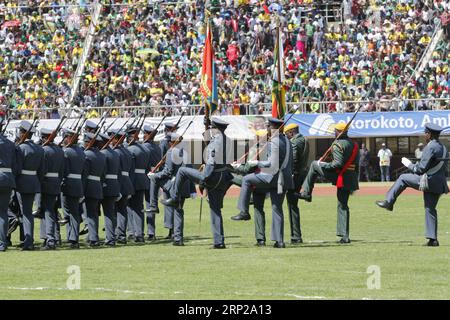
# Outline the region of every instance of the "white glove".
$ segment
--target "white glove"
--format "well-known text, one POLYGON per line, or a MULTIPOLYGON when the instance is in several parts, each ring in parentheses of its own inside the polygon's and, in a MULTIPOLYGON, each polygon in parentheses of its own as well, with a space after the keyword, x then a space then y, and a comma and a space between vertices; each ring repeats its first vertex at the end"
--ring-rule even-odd
POLYGON ((123 197, 122 196, 120 193, 119 196, 115 198, 115 202, 121 201, 119 200, 123 197))
POLYGON ((324 165, 322 164, 326 164, 324 163, 326 162, 318 160, 317 162, 320 167, 324 165))
POLYGON ((150 171, 147 175, 150 180, 154 180, 155 176, 155 173, 151 172, 150 171))
POLYGON ((258 164, 258 160, 249 160, 248 163, 250 166, 256 166, 258 164))
POLYGON ((197 193, 195 192, 196 193, 191 193, 190 196, 191 199, 195 199, 197 197, 197 193))
POLYGON ((239 167, 241 165, 239 163, 235 161, 236 162, 231 163, 231 166, 235 169, 239 167))
POLYGON ((411 160, 410 160, 407 158, 403 157, 401 160, 402 164, 406 167, 408 167, 412 164, 411 160))
POLYGON ((82 203, 84 201, 85 197, 81 197, 79 200, 79 203, 82 203))

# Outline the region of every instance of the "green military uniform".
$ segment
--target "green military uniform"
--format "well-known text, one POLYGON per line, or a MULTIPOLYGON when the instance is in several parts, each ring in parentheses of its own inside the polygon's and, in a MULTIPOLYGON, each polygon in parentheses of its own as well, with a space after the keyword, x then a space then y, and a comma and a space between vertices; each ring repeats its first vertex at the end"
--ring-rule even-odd
MULTIPOLYGON (((324 162, 314 161, 312 162, 307 176, 302 185, 302 192, 299 197, 311 202, 311 196, 314 186, 315 181, 318 176, 322 176, 336 185, 338 178, 338 171, 341 170, 352 155, 354 144, 345 133, 332 144, 331 162, 324 162)), ((347 243, 350 242, 349 237, 349 212, 348 201, 350 194, 354 191, 359 189, 358 178, 358 173, 359 153, 358 151, 350 166, 343 175, 343 187, 337 190, 338 205, 337 208, 337 235, 342 237, 341 242, 347 243)))
POLYGON ((298 205, 298 199, 293 193, 299 190, 307 174, 307 164, 309 149, 306 139, 302 134, 298 133, 290 140, 293 151, 293 166, 292 168, 294 184, 294 189, 287 192, 287 199, 289 214, 289 218, 291 230, 291 242, 301 242, 302 238, 300 220, 300 213, 298 205))

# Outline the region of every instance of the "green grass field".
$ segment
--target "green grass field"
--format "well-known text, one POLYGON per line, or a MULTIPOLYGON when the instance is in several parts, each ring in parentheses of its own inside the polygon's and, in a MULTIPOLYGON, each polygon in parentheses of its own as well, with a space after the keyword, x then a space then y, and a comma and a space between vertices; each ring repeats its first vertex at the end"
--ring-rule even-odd
MULTIPOLYGON (((304 244, 296 246, 288 245, 286 249, 274 249, 268 240, 268 247, 260 248, 254 246, 254 221, 238 222, 229 219, 236 213, 236 198, 227 198, 223 212, 227 250, 210 250, 212 242, 209 221, 209 210, 204 208, 201 226, 198 221, 199 199, 186 202, 185 229, 185 247, 173 247, 168 240, 160 240, 140 246, 134 244, 112 248, 69 250, 64 247, 56 251, 21 252, 15 247, 0 255, 0 299, 236 299, 450 299, 450 197, 444 195, 439 202, 439 239, 442 246, 435 248, 425 247, 423 202, 421 197, 404 195, 399 200, 393 214, 376 207, 373 202, 381 196, 355 196, 351 198, 350 234, 353 242, 349 245, 338 245, 335 238, 336 218, 336 198, 314 196, 314 201, 309 204, 301 203, 301 219, 304 244), (66 272, 69 265, 79 265, 81 274, 81 290, 68 290, 65 283, 70 275, 66 272), (381 272, 381 289, 367 289, 368 271, 370 265, 378 265, 381 272)), ((159 239, 167 235, 167 230, 162 228, 163 215, 159 213, 157 223, 159 239)), ((267 233, 269 239, 271 217, 268 199, 266 203, 267 233)), ((289 243, 289 223, 285 216, 285 242, 289 243)))

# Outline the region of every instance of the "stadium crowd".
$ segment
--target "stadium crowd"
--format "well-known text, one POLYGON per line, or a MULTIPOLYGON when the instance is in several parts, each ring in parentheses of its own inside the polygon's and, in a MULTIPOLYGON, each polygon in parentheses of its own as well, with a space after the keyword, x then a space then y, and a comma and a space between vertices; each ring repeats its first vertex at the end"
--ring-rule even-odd
MULTIPOLYGON (((192 105, 202 105, 199 82, 205 33, 205 12, 211 11, 217 63, 220 113, 225 114, 241 114, 248 111, 242 105, 250 105, 249 113, 262 113, 261 103, 270 103, 273 60, 275 17, 278 12, 284 36, 285 70, 288 101, 297 102, 308 101, 308 112, 318 112, 322 101, 335 102, 326 104, 325 112, 350 111, 358 104, 344 104, 339 101, 372 100, 364 106, 364 111, 390 110, 376 104, 376 99, 415 98, 447 98, 449 89, 448 52, 445 41, 437 47, 427 67, 415 77, 413 73, 441 20, 450 11, 450 1, 408 0, 344 0, 342 4, 342 22, 329 22, 318 8, 321 1, 304 0, 268 1, 253 0, 211 1, 194 0, 178 2, 147 0, 130 1, 114 0, 102 0, 103 5, 89 55, 86 61, 78 92, 73 101, 74 105, 92 108, 92 117, 97 115, 96 106, 154 106, 155 115, 167 112, 177 114, 192 105)), ((67 104, 74 71, 83 48, 82 43, 91 19, 85 1, 75 1, 80 7, 56 6, 70 1, 30 1, 24 1, 29 7, 18 9, 14 8, 15 1, 1 1, 0 13, 2 49, 0 55, 0 76, 2 103, 19 110, 40 107, 58 108, 67 104), (20 21, 18 26, 2 26, 14 21, 20 21), (38 34, 27 32, 32 27, 38 34)), ((400 103, 400 110, 412 109, 411 103, 400 103)), ((419 107, 425 109, 430 107, 424 102, 419 107)))

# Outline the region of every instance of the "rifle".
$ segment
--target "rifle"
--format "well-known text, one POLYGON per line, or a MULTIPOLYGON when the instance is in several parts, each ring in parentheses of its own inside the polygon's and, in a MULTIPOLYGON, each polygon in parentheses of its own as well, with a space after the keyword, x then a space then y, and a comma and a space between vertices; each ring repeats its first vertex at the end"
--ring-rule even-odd
POLYGON ((141 120, 140 118, 137 123, 138 123, 138 127, 133 136, 129 144, 131 145, 137 141, 138 141, 139 137, 139 134, 143 126, 145 119, 145 110, 141 116, 142 120, 142 122, 140 122, 141 120))
POLYGON ((154 173, 164 164, 167 157, 168 152, 172 149, 178 144, 182 141, 184 135, 187 131, 190 126, 193 122, 193 120, 191 120, 183 132, 182 135, 180 135, 170 148, 169 148, 165 154, 155 167, 151 171, 151 173, 154 173))
MULTIPOLYGON (((87 119, 85 117, 83 120, 76 130, 75 134, 73 135, 71 139, 67 145, 67 147, 68 147, 76 143, 77 141, 82 128, 87 119)), ((62 142, 62 140, 60 144, 61 146, 62 142)))
POLYGON ((9 125, 11 118, 12 117, 8 117, 8 119, 6 123, 2 129, 1 132, 1 134, 5 134, 8 124, 9 125))
MULTIPOLYGON (((151 132, 147 138, 148 139, 144 139, 144 143, 145 143, 149 141, 153 140, 156 135, 158 130, 160 126, 163 122, 167 116, 168 115, 164 115, 164 116, 161 120, 157 126, 154 130, 154 131, 151 132)), ((177 123, 178 126, 179 122, 179 120, 177 123)), ((183 114, 182 115, 183 117, 183 114)))
POLYGON ((104 133, 107 133, 108 131, 117 120, 119 118, 115 118, 106 128, 104 131, 104 133))
POLYGON ((36 116, 33 120, 33 121, 30 127, 21 138, 17 141, 16 145, 20 145, 25 142, 25 141, 28 137, 28 136, 32 129, 35 125, 37 126, 38 121, 39 123, 39 118, 36 116))
POLYGON ((94 146, 96 139, 97 138, 101 131, 101 129, 106 121, 106 112, 105 112, 100 120, 98 124, 98 128, 95 133, 93 138, 91 139, 85 149, 85 150, 89 150, 94 146))
MULTIPOLYGON (((115 136, 114 134, 101 149, 102 150, 106 149, 112 142, 114 140, 115 136)), ((120 126, 119 132, 123 130, 123 129, 127 124, 130 118, 126 120, 121 127, 120 126)))
POLYGON ((71 127, 69 128, 72 130, 76 130, 76 129, 78 126, 85 113, 83 111, 79 114, 81 115, 79 116, 77 121, 73 123, 71 127))
MULTIPOLYGON (((113 149, 115 149, 120 145, 122 144, 126 136, 126 133, 124 133, 119 139, 115 145, 114 144, 113 149)), ((130 126, 133 127, 137 119, 139 122, 138 118, 139 120, 139 118, 137 117, 136 116, 130 126)), ((127 119, 127 121, 126 124, 128 121, 127 119)))
POLYGON ((61 128, 63 123, 66 118, 66 116, 63 116, 58 124, 57 128, 51 133, 47 139, 42 145, 42 146, 46 146, 50 144, 54 140, 57 135, 57 134, 61 128))

